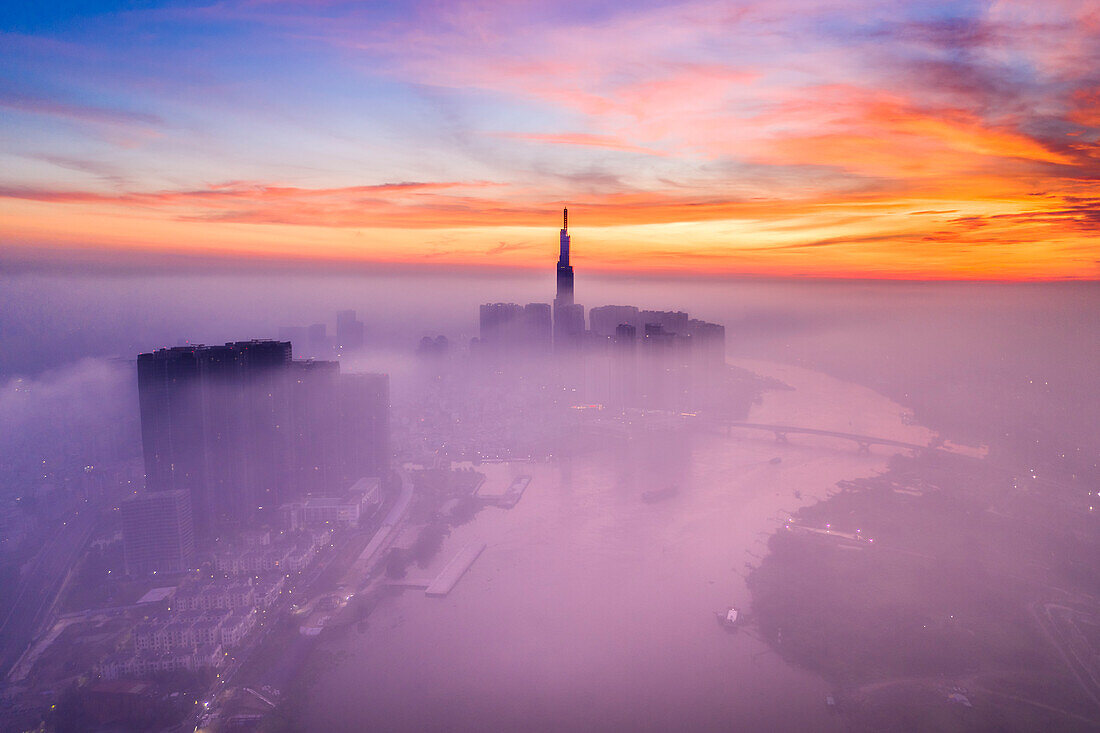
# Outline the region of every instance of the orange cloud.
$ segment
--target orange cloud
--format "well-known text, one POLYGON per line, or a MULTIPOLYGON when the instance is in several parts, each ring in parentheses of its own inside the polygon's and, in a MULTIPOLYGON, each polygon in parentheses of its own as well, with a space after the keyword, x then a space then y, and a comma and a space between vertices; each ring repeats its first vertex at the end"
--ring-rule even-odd
MULTIPOLYGON (((848 276, 1032 279, 1098 276, 1093 236, 1100 213, 1100 200, 1034 196, 1001 188, 986 200, 963 194, 955 199, 932 187, 895 196, 885 192, 792 200, 741 200, 636 192, 615 193, 568 204, 574 213, 576 265, 586 271, 611 270, 848 276)), ((315 190, 237 184, 196 191, 123 194, 112 198, 97 194, 45 195, 0 198, 9 250, 24 258, 47 257, 51 252, 128 251, 135 254, 185 253, 212 258, 304 259, 324 263, 433 263, 471 266, 548 267, 553 258, 553 235, 561 202, 529 201, 522 203, 419 184, 382 193, 370 186, 315 190)), ((962 177, 957 183, 963 190, 970 179, 962 177)))
POLYGON ((1100 128, 1100 87, 1075 90, 1072 96, 1073 106, 1068 118, 1075 123, 1085 126, 1100 128))
MULTIPOLYGON (((201 161, 181 160, 176 186, 139 163, 110 178, 80 160, 61 176, 41 153, 20 158, 31 173, 5 171, 0 190, 6 248, 196 251, 212 257, 307 258, 332 262, 436 262, 546 266, 539 242, 553 235, 561 205, 574 209, 578 263, 587 268, 902 277, 1097 277, 1097 182, 1100 178, 1100 89, 1096 85, 1095 42, 1100 13, 1080 2, 1007 0, 965 9, 966 18, 899 21, 891 10, 859 3, 792 0, 730 4, 700 0, 667 6, 549 13, 528 3, 459 3, 395 12, 381 24, 367 11, 264 13, 264 3, 226 3, 174 12, 260 23, 321 57, 336 48, 340 63, 378 83, 393 119, 361 137, 325 133, 359 128, 357 115, 294 119, 295 127, 262 119, 255 127, 274 141, 271 160, 252 160, 232 114, 174 102, 151 116, 9 94, 0 105, 25 114, 110 127, 169 127, 166 162, 184 151, 216 151, 201 161), (183 127, 202 122, 232 130, 213 142, 183 127), (364 185, 338 184, 393 177, 428 181, 364 185), (304 128, 307 152, 287 146, 304 128), (211 185, 194 183, 212 176, 231 180, 211 185)), ((326 84, 352 98, 362 85, 326 75, 326 84)), ((94 158, 99 148, 52 158, 94 158)), ((92 90, 77 98, 121 100, 92 90)), ((219 80, 236 89, 246 78, 219 80)))

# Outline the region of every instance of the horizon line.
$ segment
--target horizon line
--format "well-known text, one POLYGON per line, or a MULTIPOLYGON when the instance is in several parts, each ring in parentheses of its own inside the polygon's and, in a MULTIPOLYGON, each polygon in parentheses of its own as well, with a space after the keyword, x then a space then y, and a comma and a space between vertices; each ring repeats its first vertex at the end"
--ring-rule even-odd
MULTIPOLYGON (((553 268, 538 264, 480 264, 377 259, 354 257, 312 257, 304 256, 195 253, 180 251, 52 247, 16 247, 0 248, 0 275, 46 274, 75 274, 92 276, 165 275, 275 275, 282 274, 327 275, 346 274, 367 275, 374 274, 483 276, 490 277, 521 273, 526 275, 543 274, 550 280, 554 275, 553 268)), ((762 280, 945 283, 1100 283, 1100 276, 1001 277, 986 275, 840 271, 782 271, 764 268, 757 270, 697 270, 664 267, 622 268, 592 263, 582 267, 587 276, 604 279, 675 280, 762 280)))

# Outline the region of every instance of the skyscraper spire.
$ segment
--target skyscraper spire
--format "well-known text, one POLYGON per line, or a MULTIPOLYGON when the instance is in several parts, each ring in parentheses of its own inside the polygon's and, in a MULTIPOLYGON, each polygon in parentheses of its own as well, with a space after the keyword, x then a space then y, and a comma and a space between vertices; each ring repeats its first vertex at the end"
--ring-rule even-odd
POLYGON ((555 300, 555 306, 573 304, 573 270, 570 264, 570 236, 567 231, 568 217, 568 211, 566 207, 563 211, 563 226, 560 232, 560 254, 557 266, 557 292, 555 300))
POLYGON ((559 270, 562 268, 569 268, 569 263, 570 237, 567 230, 568 218, 568 211, 566 207, 563 211, 563 227, 560 231, 560 255, 558 265, 559 270))
POLYGON ((568 232, 568 211, 566 207, 563 211, 563 225, 560 231, 560 254, 556 270, 557 288, 553 306, 554 349, 564 352, 579 346, 580 340, 584 332, 584 307, 574 304, 574 277, 573 268, 570 264, 570 236, 568 232))

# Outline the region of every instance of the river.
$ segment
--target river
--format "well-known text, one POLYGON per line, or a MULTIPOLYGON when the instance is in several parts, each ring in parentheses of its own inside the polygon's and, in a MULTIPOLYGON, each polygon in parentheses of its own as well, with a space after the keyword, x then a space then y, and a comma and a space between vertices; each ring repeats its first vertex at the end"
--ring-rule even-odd
MULTIPOLYGON (((803 436, 779 445, 770 434, 705 431, 648 434, 556 464, 492 466, 490 470, 534 475, 522 500, 513 510, 484 509, 473 522, 455 529, 431 568, 411 572, 430 576, 467 542, 486 542, 487 549, 447 598, 431 598, 414 589, 381 603, 362 632, 351 630, 322 642, 322 651, 337 652, 338 661, 315 680, 304 715, 310 729, 497 730, 840 729, 824 702, 829 686, 821 679, 783 661, 755 636, 751 624, 731 634, 719 626, 713 613, 731 605, 750 606, 742 574, 765 552, 765 542, 787 511, 827 495, 838 481, 883 472, 891 450, 876 447, 871 455, 859 455, 854 444, 803 436), (661 502, 645 503, 640 493, 673 485, 679 490, 661 502)), ((769 392, 749 417, 753 421, 802 424, 812 415, 825 416, 821 427, 916 442, 927 442, 929 430, 902 422, 902 407, 870 390, 803 369, 764 362, 739 363, 796 388, 769 392)))

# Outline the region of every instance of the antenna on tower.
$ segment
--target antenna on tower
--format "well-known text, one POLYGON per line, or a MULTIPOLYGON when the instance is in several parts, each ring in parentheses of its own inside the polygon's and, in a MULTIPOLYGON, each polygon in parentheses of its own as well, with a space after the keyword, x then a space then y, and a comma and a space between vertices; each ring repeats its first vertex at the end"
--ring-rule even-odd
POLYGON ((567 223, 568 219, 568 209, 564 207, 563 212, 563 229, 567 229, 568 227, 567 223))

